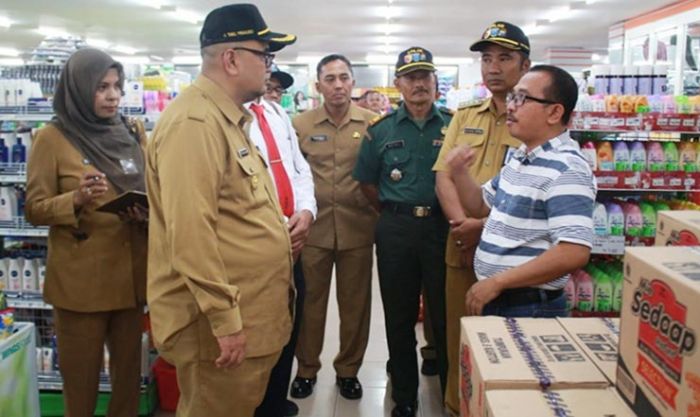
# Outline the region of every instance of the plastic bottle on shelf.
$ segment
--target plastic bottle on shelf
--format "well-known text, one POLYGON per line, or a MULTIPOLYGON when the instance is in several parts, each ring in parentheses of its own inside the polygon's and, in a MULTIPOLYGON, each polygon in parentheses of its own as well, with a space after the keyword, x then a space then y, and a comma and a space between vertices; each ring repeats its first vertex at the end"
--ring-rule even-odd
POLYGON ((609 95, 623 95, 623 83, 624 65, 610 65, 610 74, 609 95))
POLYGON ((654 201, 653 204, 657 213, 657 216, 659 211, 667 211, 671 210, 671 207, 664 201, 654 201))
POLYGON ((680 170, 679 157, 679 152, 676 143, 672 142, 664 142, 663 146, 665 163, 665 167, 666 171, 672 172, 680 170))
POLYGON ((593 281, 589 273, 582 269, 581 273, 576 276, 576 306, 579 311, 586 312, 592 311, 593 305, 593 292, 594 288, 593 281))
POLYGON ((679 146, 679 161, 682 170, 689 173, 697 171, 697 154, 696 147, 695 143, 691 142, 681 142, 679 146))
POLYGON ((600 236, 607 236, 610 234, 610 230, 608 222, 608 214, 605 205, 600 203, 596 203, 593 213, 593 221, 594 231, 595 235, 600 236))
POLYGON ((37 282, 37 274, 34 259, 28 257, 23 261, 22 276, 22 290, 26 292, 37 292, 38 287, 37 282))
POLYGON ((44 259, 37 259, 37 270, 38 292, 43 293, 46 274, 46 267, 44 259))
POLYGON ((593 302, 594 306, 593 309, 597 312, 608 312, 612 310, 613 292, 613 283, 609 276, 603 271, 597 268, 593 276, 594 284, 594 298, 593 302))
POLYGON ((564 288, 565 293, 567 301, 567 311, 571 310, 577 305, 576 298, 576 275, 580 273, 578 270, 572 273, 564 288))
POLYGON ((637 95, 638 69, 636 65, 624 65, 623 92, 626 95, 637 95))
POLYGON ((607 65, 594 65, 592 69, 595 78, 594 85, 595 94, 600 95, 605 95, 609 94, 609 83, 610 67, 607 65))
POLYGON ((616 141, 613 146, 613 156, 615 168, 615 171, 627 171, 631 170, 630 152, 627 144, 623 141, 616 141))
POLYGON ((642 235, 643 221, 643 217, 639 205, 633 202, 629 202, 623 205, 623 210, 625 221, 625 235, 632 237, 639 237, 642 235))
POLYGON ((665 156, 663 146, 658 142, 649 142, 647 146, 647 170, 651 172, 661 172, 665 170, 666 166, 665 156))
POLYGON ((603 141, 598 144, 597 151, 597 166, 599 171, 613 171, 615 167, 614 161, 613 148, 609 141, 603 141))
POLYGON ((11 256, 8 265, 8 290, 17 292, 21 291, 22 287, 22 270, 21 259, 15 256, 11 256))
POLYGON ((9 161, 9 150, 7 146, 5 145, 5 141, 4 139, 0 139, 0 163, 8 163, 9 161))
POLYGON ((640 95, 644 95, 648 96, 652 95, 653 91, 653 66, 649 65, 642 65, 638 67, 637 86, 637 93, 640 95))
POLYGON ((16 144, 12 146, 12 163, 22 163, 26 162, 26 147, 22 143, 21 137, 17 137, 16 144))
POLYGON ((581 150, 589 165, 592 171, 597 171, 597 151, 595 145, 592 141, 587 141, 581 146, 581 150))
POLYGON ((3 289, 7 290, 9 287, 9 279, 7 259, 6 258, 2 258, 1 260, 0 258, 0 292, 3 289))
POLYGON ((610 202, 606 204, 608 216, 608 225, 610 232, 610 236, 622 236, 624 233, 625 222, 625 218, 623 210, 618 203, 610 202))
POLYGON ((643 143, 639 141, 634 141, 629 147, 630 158, 631 166, 632 171, 638 172, 646 170, 647 160, 646 149, 643 143))
POLYGON ((652 95, 663 95, 667 93, 667 80, 668 66, 664 65, 656 65, 653 67, 652 90, 652 95))
POLYGON ((656 237, 656 225, 657 221, 656 210, 653 204, 648 202, 642 201, 644 202, 640 202, 640 208, 642 215, 642 226, 641 237, 656 237))
POLYGON ((5 221, 12 221, 17 215, 17 199, 16 195, 15 188, 11 186, 0 186, 0 220, 5 221))

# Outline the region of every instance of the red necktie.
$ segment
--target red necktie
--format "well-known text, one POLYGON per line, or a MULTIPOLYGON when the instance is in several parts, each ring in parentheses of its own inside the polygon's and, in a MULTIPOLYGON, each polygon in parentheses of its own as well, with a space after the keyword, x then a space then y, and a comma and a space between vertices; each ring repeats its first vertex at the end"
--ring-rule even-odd
POLYGON ((273 134, 264 114, 264 107, 259 104, 251 104, 251 109, 256 115, 259 127, 265 142, 267 148, 268 158, 275 182, 279 201, 282 211, 285 216, 290 217, 294 214, 294 198, 292 186, 281 159, 279 151, 273 134))

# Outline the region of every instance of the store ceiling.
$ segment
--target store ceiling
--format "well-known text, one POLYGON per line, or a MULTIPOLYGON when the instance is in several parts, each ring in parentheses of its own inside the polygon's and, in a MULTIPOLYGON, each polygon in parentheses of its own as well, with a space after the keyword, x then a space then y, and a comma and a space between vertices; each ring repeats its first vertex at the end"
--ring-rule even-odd
MULTIPOLYGON (((298 43, 280 52, 278 61, 313 60, 327 53, 340 51, 356 61, 365 61, 368 54, 395 56, 402 48, 418 45, 428 48, 438 57, 469 57, 468 45, 479 37, 488 24, 495 20, 506 20, 522 26, 533 25, 537 20, 544 21, 549 13, 563 6, 572 5, 573 9, 564 13, 561 19, 538 27, 540 33, 531 35, 534 59, 543 59, 547 47, 582 47, 604 50, 607 46, 608 28, 612 24, 675 2, 658 0, 591 0, 570 2, 559 0, 497 0, 483 1, 461 0, 393 0, 390 11, 395 16, 391 21, 391 34, 386 38, 386 17, 388 0, 264 0, 256 2, 272 30, 298 34, 298 43)), ((130 55, 137 56, 153 55, 169 60, 175 55, 198 55, 198 35, 201 24, 195 21, 203 18, 209 10, 229 2, 210 0, 3 0, 0 4, 0 27, 3 16, 13 23, 9 28, 0 28, 0 54, 5 47, 27 53, 37 46, 44 36, 39 33, 39 28, 59 29, 67 33, 134 49, 130 55)), ((114 56, 126 53, 112 50, 114 56)))

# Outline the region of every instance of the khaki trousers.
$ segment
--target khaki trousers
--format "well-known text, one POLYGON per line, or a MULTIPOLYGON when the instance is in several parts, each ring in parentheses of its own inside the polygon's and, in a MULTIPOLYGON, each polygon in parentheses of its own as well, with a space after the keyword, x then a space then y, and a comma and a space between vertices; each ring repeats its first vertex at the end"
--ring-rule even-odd
POLYGON ((306 292, 303 315, 296 352, 298 363, 297 376, 303 378, 314 378, 321 367, 320 356, 322 349, 333 266, 335 265, 337 297, 340 319, 340 350, 333 363, 337 376, 342 377, 356 377, 363 360, 364 354, 368 343, 371 307, 372 246, 363 247, 346 250, 337 250, 306 246, 302 251, 302 259, 303 271, 306 282, 306 292))
POLYGON ((460 362, 459 357, 461 344, 460 340, 461 334, 460 319, 466 315, 465 296, 468 290, 477 281, 473 268, 463 268, 453 267, 448 265, 446 271, 446 323, 447 353, 448 366, 447 383, 445 393, 445 405, 449 413, 453 416, 459 416, 459 374, 460 362))
POLYGON ((99 375, 103 365, 103 349, 106 344, 110 354, 110 374, 112 391, 107 413, 107 417, 133 417, 137 415, 140 389, 141 359, 141 338, 143 330, 143 309, 139 308, 91 313, 83 313, 54 308, 54 314, 58 348, 59 367, 63 378, 64 405, 67 417, 93 417, 98 393, 99 375))
POLYGON ((214 362, 220 353, 219 347, 206 317, 202 315, 198 320, 186 327, 173 337, 171 341, 161 347, 160 353, 164 359, 176 367, 180 396, 176 413, 176 417, 253 417, 256 409, 263 399, 271 371, 280 356, 281 350, 271 355, 251 358, 247 357, 238 367, 226 369, 217 368, 214 362))

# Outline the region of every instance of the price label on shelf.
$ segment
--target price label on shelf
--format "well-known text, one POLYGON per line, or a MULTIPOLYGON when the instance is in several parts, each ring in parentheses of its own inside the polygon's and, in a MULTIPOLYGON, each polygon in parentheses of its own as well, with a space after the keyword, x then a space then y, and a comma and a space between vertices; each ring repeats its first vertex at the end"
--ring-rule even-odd
POLYGON ((626 126, 631 127, 641 127, 642 125, 642 121, 640 117, 630 117, 626 119, 626 126))
POLYGON ((591 252, 594 254, 623 255, 625 250, 625 236, 603 236, 595 235, 593 239, 593 246, 591 252))
POLYGON ((622 127, 626 125, 626 119, 624 118, 615 118, 611 119, 611 126, 614 127, 622 127))
POLYGON ((655 177, 657 178, 652 178, 652 183, 651 181, 652 187, 661 188, 665 187, 665 178, 661 177, 655 177))

